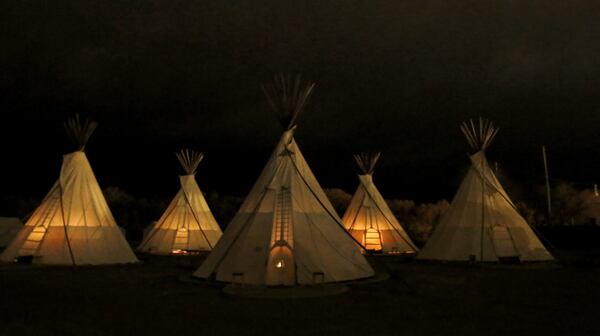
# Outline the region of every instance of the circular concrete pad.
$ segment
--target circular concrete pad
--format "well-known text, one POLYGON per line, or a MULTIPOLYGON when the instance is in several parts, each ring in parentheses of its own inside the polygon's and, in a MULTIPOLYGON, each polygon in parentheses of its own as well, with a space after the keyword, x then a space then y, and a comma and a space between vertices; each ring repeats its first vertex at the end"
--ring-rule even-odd
POLYGON ((312 298, 339 295, 348 291, 348 287, 342 284, 327 284, 311 286, 277 287, 252 286, 232 285, 231 284, 224 287, 223 292, 228 295, 252 298, 281 299, 289 299, 312 298))
POLYGON ((354 285, 367 284, 380 282, 389 280, 390 278, 390 274, 386 272, 382 271, 377 271, 372 277, 344 282, 344 284, 350 285, 354 285))
MULTIPOLYGON (((348 291, 350 286, 374 283, 388 280, 390 277, 387 272, 377 272, 373 277, 341 283, 331 283, 319 285, 307 286, 277 287, 258 286, 235 284, 226 284, 223 289, 223 293, 233 296, 252 298, 281 299, 312 298, 339 295, 348 291)), ((213 287, 221 287, 225 283, 206 280, 187 275, 188 276, 180 276, 179 280, 184 282, 213 287)))

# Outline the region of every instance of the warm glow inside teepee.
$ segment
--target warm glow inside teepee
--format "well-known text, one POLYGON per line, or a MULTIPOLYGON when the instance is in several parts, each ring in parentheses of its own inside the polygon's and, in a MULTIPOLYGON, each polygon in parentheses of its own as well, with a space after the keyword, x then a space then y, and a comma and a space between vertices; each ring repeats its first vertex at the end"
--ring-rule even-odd
POLYGON ((388 254, 415 253, 417 248, 394 215, 383 197, 379 192, 373 182, 373 171, 376 163, 381 153, 363 153, 354 156, 356 161, 362 173, 359 177, 359 185, 342 219, 345 227, 352 236, 364 246, 367 251, 371 252, 388 254))
POLYGON ((94 265, 138 262, 136 258, 116 223, 106 202, 84 151, 85 146, 96 126, 95 122, 81 121, 78 116, 65 122, 66 131, 76 146, 76 151, 64 155, 59 179, 11 243, 0 256, 0 260, 9 262, 22 257, 32 258, 34 263, 63 265, 94 265))
POLYGON ((159 220, 151 225, 153 226, 146 235, 137 250, 145 253, 165 255, 182 255, 197 254, 204 251, 211 251, 223 233, 210 210, 202 192, 195 179, 197 168, 204 157, 203 153, 190 150, 180 150, 176 155, 186 174, 180 177, 180 189, 159 220))
POLYGON ((365 231, 364 237, 364 241, 363 245, 365 246, 367 250, 377 251, 381 251, 382 249, 382 245, 381 236, 379 230, 376 229, 372 227, 371 227, 366 230, 365 231))

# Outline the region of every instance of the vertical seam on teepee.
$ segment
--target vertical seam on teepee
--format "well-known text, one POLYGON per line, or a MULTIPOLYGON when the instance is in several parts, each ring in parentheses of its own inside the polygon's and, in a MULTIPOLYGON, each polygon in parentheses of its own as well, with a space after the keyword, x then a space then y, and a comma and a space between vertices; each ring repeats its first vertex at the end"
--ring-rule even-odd
MULTIPOLYGON (((382 252, 384 246, 381 231, 377 217, 378 216, 373 216, 373 214, 371 210, 371 222, 375 221, 376 228, 378 235, 379 239, 379 243, 381 247, 382 252)), ((373 202, 374 203, 375 203, 374 199, 373 202)), ((392 226, 391 223, 390 226, 392 226)), ((384 217, 385 219, 385 216, 384 217)))
MULTIPOLYGON (((211 273, 211 274, 216 272, 222 262, 225 258, 231 248, 235 243, 250 221, 250 220, 255 218, 257 209, 258 209, 265 197, 267 188, 262 190, 260 197, 255 206, 252 210, 251 215, 246 220, 243 224, 239 231, 235 236, 221 257, 215 265, 211 273)), ((280 168, 282 162, 279 162, 277 167, 276 167, 272 176, 266 185, 270 185, 275 177, 277 172, 280 168)), ((239 214, 239 209, 238 212, 239 214)))
MULTIPOLYGON (((481 224, 480 245, 480 261, 484 261, 483 250, 483 240, 485 225, 485 182, 486 182, 482 171, 480 171, 480 175, 482 188, 482 198, 481 219, 481 224)), ((485 157, 482 154, 481 159, 481 169, 483 170, 483 166, 485 157)))
MULTIPOLYGON (((333 249, 341 258, 347 261, 357 267, 363 270, 365 270, 362 266, 362 265, 356 263, 352 260, 347 258, 347 257, 340 253, 338 249, 334 247, 328 238, 329 237, 322 232, 319 228, 312 220, 309 216, 305 214, 304 216, 308 219, 309 225, 316 228, 316 229, 321 235, 324 239, 333 249)), ((332 278, 334 282, 338 280, 332 276, 332 278)), ((347 231, 344 228, 344 230, 348 236, 349 235, 347 231)), ((311 236, 312 234, 312 229, 311 231, 311 236)), ((314 243, 314 238, 313 241, 314 243)), ((320 257, 319 260, 320 262, 320 257)))
MULTIPOLYGON (((414 249, 417 250, 416 246, 407 240, 401 233, 398 229, 394 227, 394 226, 391 222, 387 217, 380 207, 378 206, 376 202, 373 202, 377 208, 381 213, 386 220, 390 225, 399 235, 406 243, 414 249)), ((366 188, 364 188, 366 192, 366 193, 373 201, 373 198, 366 188)))
MULTIPOLYGON (((192 207, 185 191, 185 187, 184 189, 182 185, 182 189, 184 197, 186 201, 186 203, 190 209, 191 212, 194 219, 198 225, 199 228, 203 236, 206 240, 211 250, 213 249, 213 245, 210 242, 208 238, 201 227, 201 224, 196 216, 194 209, 192 207)), ((189 232, 188 234, 188 242, 189 240, 189 232)))
POLYGON ((59 177, 59 182, 60 204, 61 214, 63 225, 65 236, 65 240, 66 240, 69 252, 72 262, 73 266, 77 265, 76 264, 69 237, 68 235, 67 224, 65 220, 64 206, 63 203, 63 189, 62 184, 59 177))
MULTIPOLYGON (((359 210, 354 212, 356 213, 355 214, 352 221, 351 220, 351 225, 350 225, 347 230, 349 231, 354 229, 353 228, 356 224, 357 219, 359 214, 360 214, 360 211, 359 211, 362 206, 362 205, 359 205, 359 210)), ((360 200, 361 204, 364 200, 364 196, 362 200, 360 200)), ((360 189, 360 186, 359 187, 360 189)), ((352 205, 352 202, 351 203, 352 205)))
MULTIPOLYGON (((481 179, 485 181, 485 183, 501 196, 511 207, 514 210, 521 216, 518 210, 512 201, 505 195, 496 188, 494 187, 492 183, 485 178, 480 170, 475 168, 475 169, 478 173, 481 179)), ((527 226, 535 232, 536 236, 543 240, 547 245, 549 247, 553 250, 559 252, 559 250, 539 232, 535 227, 531 225, 523 218, 527 226)))
POLYGON ((166 215, 162 221, 159 220, 153 227, 151 231, 148 236, 144 239, 138 248, 138 250, 143 250, 144 247, 145 249, 145 245, 151 241, 154 237, 162 224, 171 216, 176 208, 176 206, 174 206, 169 209, 166 210, 170 210, 166 213, 166 215))
POLYGON ((329 209, 324 205, 316 194, 312 189, 300 171, 296 164, 294 160, 291 160, 293 164, 293 166, 303 182, 307 187, 308 189, 319 203, 326 211, 326 212, 343 231, 364 250, 367 251, 367 249, 350 234, 343 225, 343 224, 338 221, 331 213, 329 209))

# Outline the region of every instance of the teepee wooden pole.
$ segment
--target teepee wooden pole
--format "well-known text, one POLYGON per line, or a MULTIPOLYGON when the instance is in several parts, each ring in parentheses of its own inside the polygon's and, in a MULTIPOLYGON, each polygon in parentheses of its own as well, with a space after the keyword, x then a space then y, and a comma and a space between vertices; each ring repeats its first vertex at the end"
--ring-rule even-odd
POLYGON ((62 222, 66 241, 73 267, 74 266, 76 266, 76 263, 74 255, 69 236, 64 208, 63 199, 64 196, 62 184, 60 181, 58 184, 59 186, 60 198, 59 198, 62 222))
POLYGON ((485 159, 483 155, 481 158, 481 163, 480 174, 482 186, 482 196, 481 219, 481 223, 480 246, 480 261, 484 262, 483 261, 483 252, 484 248, 483 243, 484 239, 485 219, 485 178, 483 170, 484 162, 485 159))
POLYGON ((547 203, 548 219, 548 223, 552 222, 551 221, 552 210, 551 205, 551 192, 549 178, 549 173, 547 157, 546 150, 546 148, 543 144, 542 148, 542 152, 544 167, 545 176, 545 180, 547 196, 547 203))
POLYGON ((262 86, 263 93, 264 93, 268 103, 273 110, 280 115, 280 121, 283 127, 287 130, 291 130, 296 124, 299 115, 303 109, 314 88, 315 84, 309 82, 303 83, 300 75, 293 76, 288 74, 280 73, 274 77, 273 82, 262 86))

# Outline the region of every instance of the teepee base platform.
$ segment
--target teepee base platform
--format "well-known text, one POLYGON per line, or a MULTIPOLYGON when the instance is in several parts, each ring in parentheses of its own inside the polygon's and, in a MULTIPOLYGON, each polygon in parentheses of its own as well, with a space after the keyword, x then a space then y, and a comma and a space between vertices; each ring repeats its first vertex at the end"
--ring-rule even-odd
POLYGON ((560 263, 555 260, 541 261, 522 261, 518 262, 502 261, 477 261, 445 260, 415 260, 414 262, 418 264, 429 265, 434 265, 464 267, 493 268, 517 268, 522 269, 529 268, 536 269, 557 268, 561 266, 560 263))
POLYGON ((228 295, 235 296, 253 298, 278 299, 289 299, 310 298, 330 296, 340 295, 347 292, 349 290, 348 286, 341 284, 328 284, 312 286, 278 287, 250 286, 233 285, 229 284, 223 288, 223 292, 228 295))
POLYGON ((28 256, 20 256, 15 258, 15 262, 19 264, 32 264, 34 260, 35 256, 31 255, 26 255, 28 256))
POLYGON ((141 258, 153 258, 158 259, 175 260, 179 258, 181 259, 198 258, 206 258, 210 253, 210 251, 198 251, 191 253, 178 253, 162 254, 146 252, 136 251, 136 255, 141 258))
POLYGON ((223 292, 228 295, 252 298, 281 299, 313 298, 320 297, 340 295, 349 291, 351 286, 375 283, 389 280, 390 276, 387 272, 378 272, 372 277, 340 283, 331 283, 319 285, 307 286, 281 287, 252 286, 246 285, 247 286, 229 284, 223 288, 223 292))
POLYGON ((381 260, 392 260, 401 262, 405 262, 412 261, 416 259, 416 253, 370 253, 366 255, 370 258, 381 258, 381 260))
POLYGON ((358 285, 376 283, 386 281, 390 279, 390 275, 388 272, 380 271, 376 271, 376 273, 372 277, 344 282, 344 284, 351 285, 358 285))
POLYGON ((198 278, 191 275, 183 275, 179 277, 179 281, 191 284, 202 286, 217 288, 221 288, 224 287, 225 283, 217 282, 198 278))
POLYGON ((222 287, 225 294, 235 296, 253 298, 281 299, 307 298, 340 295, 348 291, 350 286, 368 284, 386 281, 390 279, 389 273, 385 272, 378 272, 372 277, 349 281, 341 283, 329 283, 320 285, 308 286, 280 287, 255 286, 251 285, 231 284, 206 280, 189 275, 179 277, 180 281, 197 285, 212 287, 222 287))

